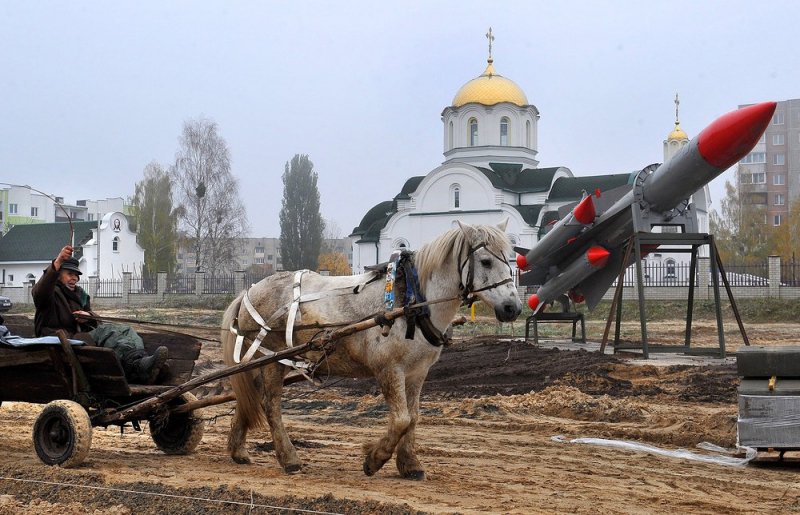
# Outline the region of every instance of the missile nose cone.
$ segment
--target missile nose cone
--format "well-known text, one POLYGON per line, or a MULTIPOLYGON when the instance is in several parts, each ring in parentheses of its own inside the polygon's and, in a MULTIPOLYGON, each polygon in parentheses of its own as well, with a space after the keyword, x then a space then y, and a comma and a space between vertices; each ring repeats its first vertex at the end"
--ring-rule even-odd
POLYGON ((594 246, 589 248, 586 254, 587 259, 591 265, 597 267, 601 267, 605 266, 607 262, 610 255, 609 251, 602 247, 598 246, 594 246))
POLYGON ((535 312, 539 304, 539 299, 537 295, 533 293, 528 299, 527 303, 530 309, 534 311, 535 312))
POLYGON ((526 268, 528 264, 527 261, 526 256, 519 254, 516 257, 516 262, 518 269, 522 270, 526 268))
POLYGON ((573 210, 574 217, 582 224, 586 225, 594 221, 596 214, 594 203, 590 195, 582 199, 578 205, 573 210))
POLYGON ((702 131, 697 138, 699 151, 706 162, 719 169, 726 169, 748 154, 758 141, 770 122, 776 107, 777 102, 764 102, 730 112, 718 118, 702 131))

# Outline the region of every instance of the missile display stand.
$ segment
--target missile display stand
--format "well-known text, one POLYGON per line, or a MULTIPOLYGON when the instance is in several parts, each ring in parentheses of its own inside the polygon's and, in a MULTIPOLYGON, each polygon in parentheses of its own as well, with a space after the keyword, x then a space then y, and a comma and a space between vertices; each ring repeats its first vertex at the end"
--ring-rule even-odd
POLYGON ((722 358, 726 355, 720 292, 720 279, 725 289, 745 345, 749 343, 730 285, 717 249, 713 235, 699 232, 651 232, 654 226, 674 226, 680 231, 696 230, 698 223, 693 207, 687 199, 669 213, 652 213, 641 197, 641 186, 654 168, 648 167, 641 171, 634 186, 634 196, 636 200, 631 207, 634 232, 627 242, 601 345, 601 352, 605 351, 611 324, 615 320, 614 352, 623 351, 640 351, 646 360, 650 352, 696 354, 715 354, 722 358), (685 338, 683 345, 649 345, 645 305, 645 286, 642 260, 643 256, 642 246, 649 251, 663 245, 671 246, 662 251, 691 254, 687 303, 685 338), (719 343, 718 348, 691 348, 691 342, 694 300, 697 270, 698 248, 708 245, 711 277, 719 343), (635 283, 637 287, 639 316, 641 329, 641 343, 621 343, 620 338, 624 277, 632 254, 635 267, 635 283))

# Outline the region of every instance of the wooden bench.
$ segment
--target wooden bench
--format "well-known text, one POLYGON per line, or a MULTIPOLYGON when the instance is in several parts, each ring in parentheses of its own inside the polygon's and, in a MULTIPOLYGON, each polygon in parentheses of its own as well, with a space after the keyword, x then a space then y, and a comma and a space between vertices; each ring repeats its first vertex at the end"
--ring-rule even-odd
POLYGON ((573 342, 586 343, 586 335, 584 314, 576 312, 539 312, 526 318, 525 333, 525 340, 529 340, 530 331, 532 326, 534 344, 538 344, 538 323, 572 323, 572 335, 571 337, 573 342), (581 336, 577 339, 577 324, 580 323, 581 329, 581 336))

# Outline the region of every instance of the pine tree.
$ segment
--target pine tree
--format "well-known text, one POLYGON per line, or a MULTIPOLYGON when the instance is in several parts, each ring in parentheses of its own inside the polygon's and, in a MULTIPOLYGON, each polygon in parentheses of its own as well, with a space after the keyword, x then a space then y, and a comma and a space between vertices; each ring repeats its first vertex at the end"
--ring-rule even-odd
POLYGON ((287 163, 282 177, 284 188, 280 218, 280 229, 281 259, 284 268, 288 270, 308 269, 316 270, 321 246, 324 223, 320 211, 320 195, 317 186, 317 173, 313 171, 313 164, 306 155, 297 154, 287 163))

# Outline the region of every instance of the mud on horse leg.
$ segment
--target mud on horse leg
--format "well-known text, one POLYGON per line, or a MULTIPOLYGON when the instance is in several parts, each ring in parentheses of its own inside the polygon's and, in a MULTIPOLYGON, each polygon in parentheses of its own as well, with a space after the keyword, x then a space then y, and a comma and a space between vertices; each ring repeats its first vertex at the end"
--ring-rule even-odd
POLYGON ((402 371, 390 370, 376 377, 380 386, 389 409, 389 416, 387 433, 375 442, 364 444, 363 448, 365 455, 363 466, 364 473, 369 476, 374 475, 391 457, 400 439, 406 434, 411 423, 411 418, 408 411, 405 392, 405 378, 402 371))

